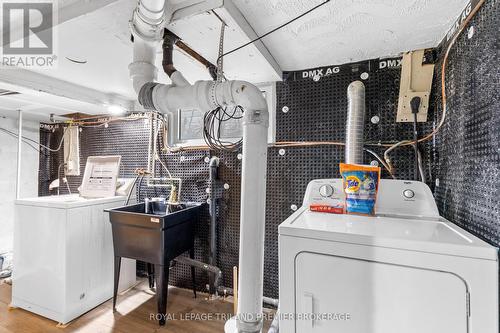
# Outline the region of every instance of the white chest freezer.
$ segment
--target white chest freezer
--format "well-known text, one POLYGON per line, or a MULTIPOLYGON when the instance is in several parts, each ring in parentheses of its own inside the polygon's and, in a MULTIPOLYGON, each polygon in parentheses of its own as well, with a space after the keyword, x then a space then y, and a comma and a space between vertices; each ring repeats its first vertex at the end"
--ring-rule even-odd
MULTIPOLYGON (((15 206, 12 306, 19 307, 64 324, 70 321, 111 298, 113 294, 113 241, 108 214, 103 210, 123 205, 125 197, 121 196, 95 199, 86 199, 73 194, 16 200, 15 206)), ((119 290, 127 289, 135 283, 136 277, 135 260, 123 259, 122 264, 119 290)))

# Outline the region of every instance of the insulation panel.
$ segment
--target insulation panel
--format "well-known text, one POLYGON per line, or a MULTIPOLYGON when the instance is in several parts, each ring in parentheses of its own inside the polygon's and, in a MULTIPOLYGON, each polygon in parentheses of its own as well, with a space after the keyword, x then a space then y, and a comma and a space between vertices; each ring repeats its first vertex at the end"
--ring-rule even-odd
MULTIPOLYGON (((498 0, 490 0, 472 22, 476 31, 470 40, 466 34, 460 37, 450 56, 447 72, 449 113, 445 126, 434 139, 421 144, 427 181, 433 190, 442 215, 494 245, 500 245, 500 203, 500 184, 496 181, 500 176, 500 125, 498 88, 498 51, 497 22, 500 17, 498 0)), ((362 77, 366 88, 366 107, 365 142, 376 144, 371 148, 381 155, 384 148, 376 146, 377 142, 391 142, 412 138, 412 124, 395 122, 400 81, 399 58, 389 58, 358 63, 286 73, 283 82, 277 84, 276 133, 277 141, 344 141, 347 104, 346 90, 349 83, 362 77), (375 124, 369 120, 377 115, 381 120, 375 124), (284 106, 288 106, 288 112, 282 112, 284 106)), ((270 297, 278 297, 278 225, 292 213, 294 206, 300 206, 308 182, 313 179, 339 177, 338 164, 344 157, 343 147, 334 146, 284 147, 284 154, 280 154, 280 148, 269 147, 268 156, 264 294, 270 297)), ((223 270, 223 285, 231 287, 233 266, 238 265, 241 162, 236 153, 217 153, 220 157, 220 185, 228 184, 229 188, 223 192, 218 211, 217 265, 223 270)), ((107 128, 84 128, 81 137, 81 162, 89 155, 122 154, 120 177, 132 177, 134 168, 144 167, 146 162, 149 127, 142 119, 135 122, 113 123, 107 128)), ((183 198, 198 201, 207 200, 208 174, 208 163, 204 160, 212 154, 206 151, 196 151, 162 156, 173 175, 183 178, 183 198)), ((395 150, 391 155, 398 179, 413 179, 414 154, 410 146, 395 150)), ((50 156, 40 155, 40 194, 47 194, 48 182, 53 179, 63 155, 54 154, 50 156)), ((439 76, 435 76, 429 110, 429 122, 419 124, 420 133, 430 133, 441 116, 439 76)), ((199 222, 196 244, 196 259, 208 261, 208 212, 204 212, 199 222)), ((172 269, 170 284, 191 288, 190 269, 179 264, 172 269)), ((45 127, 41 131, 41 141, 55 147, 62 132, 45 127)), ((208 281, 206 273, 198 271, 198 289, 204 289, 208 281)), ((140 195, 155 196, 161 194, 160 189, 145 189, 140 195)), ((81 182, 78 177, 68 177, 74 190, 81 182)), ((365 164, 375 159, 365 152, 365 164)))

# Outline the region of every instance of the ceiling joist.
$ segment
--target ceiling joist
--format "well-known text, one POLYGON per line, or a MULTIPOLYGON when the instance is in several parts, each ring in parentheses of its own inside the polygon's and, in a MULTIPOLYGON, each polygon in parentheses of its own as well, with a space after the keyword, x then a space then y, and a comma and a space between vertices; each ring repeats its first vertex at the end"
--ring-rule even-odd
POLYGON ((122 107, 126 110, 133 110, 135 102, 118 95, 106 93, 86 87, 78 85, 74 83, 43 75, 39 73, 19 68, 9 68, 0 70, 0 81, 12 87, 16 87, 16 91, 23 89, 27 89, 50 94, 103 107, 107 105, 118 105, 122 107))

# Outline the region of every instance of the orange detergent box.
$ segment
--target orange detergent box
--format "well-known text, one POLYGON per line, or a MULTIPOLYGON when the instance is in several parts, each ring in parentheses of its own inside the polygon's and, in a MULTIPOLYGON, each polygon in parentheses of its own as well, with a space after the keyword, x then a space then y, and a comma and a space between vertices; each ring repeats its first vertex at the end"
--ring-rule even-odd
POLYGON ((311 204, 309 207, 310 211, 320 212, 336 214, 343 214, 344 212, 344 207, 342 206, 333 206, 322 204, 311 204))
POLYGON ((343 181, 343 188, 346 196, 345 203, 345 209, 346 213, 350 214, 375 215, 375 206, 378 188, 380 181, 380 175, 381 171, 380 167, 354 164, 348 164, 340 163, 340 171, 343 181))

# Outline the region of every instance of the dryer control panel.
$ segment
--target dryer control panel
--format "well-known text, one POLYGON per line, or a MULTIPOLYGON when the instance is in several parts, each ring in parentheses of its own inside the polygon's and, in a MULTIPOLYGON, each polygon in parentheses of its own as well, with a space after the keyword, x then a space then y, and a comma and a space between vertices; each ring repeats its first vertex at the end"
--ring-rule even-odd
MULTIPOLYGON (((397 215, 414 216, 439 217, 439 213, 432 193, 429 187, 424 183, 416 181, 381 179, 379 186, 375 211, 377 215, 397 215)), ((303 203, 304 206, 321 205, 335 207, 343 205, 345 198, 342 179, 317 179, 310 182, 306 190, 303 203)))
POLYGON ((345 198, 345 196, 342 185, 342 179, 319 179, 317 180, 312 180, 308 185, 304 198, 303 204, 304 206, 317 205, 333 206, 334 207, 338 205, 343 205, 345 198))

